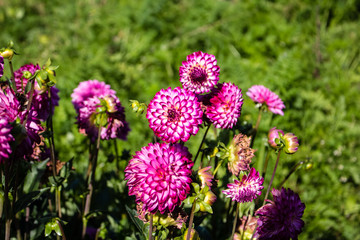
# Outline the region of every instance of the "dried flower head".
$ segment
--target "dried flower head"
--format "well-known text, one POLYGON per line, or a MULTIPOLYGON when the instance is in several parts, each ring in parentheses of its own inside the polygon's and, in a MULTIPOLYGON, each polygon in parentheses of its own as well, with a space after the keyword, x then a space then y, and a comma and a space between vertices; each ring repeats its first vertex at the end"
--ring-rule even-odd
POLYGON ((258 172, 253 168, 252 168, 247 176, 245 175, 243 176, 241 181, 235 180, 234 183, 227 184, 228 189, 222 191, 226 196, 227 197, 232 199, 232 201, 235 201, 243 203, 246 202, 250 202, 258 197, 258 195, 261 195, 261 191, 263 188, 262 184, 263 184, 264 179, 260 177, 259 176, 259 172, 258 172))
POLYGON ((129 188, 129 195, 135 195, 137 203, 142 203, 144 210, 153 213, 158 211, 162 214, 174 211, 175 207, 180 205, 187 196, 190 191, 191 176, 193 163, 191 160, 191 156, 186 147, 179 144, 171 145, 164 143, 151 143, 137 152, 131 160, 125 170, 125 179, 128 180, 127 185, 129 188))
POLYGON ((247 95, 254 101, 254 102, 262 104, 266 104, 269 110, 275 114, 284 115, 283 111, 281 110, 285 108, 285 106, 280 98, 274 93, 267 88, 261 85, 255 85, 248 89, 247 95))
POLYGON ((202 113, 200 105, 196 98, 195 94, 185 89, 177 87, 172 90, 169 86, 169 88, 160 90, 149 103, 146 116, 149 122, 149 126, 160 139, 166 142, 176 143, 180 140, 185 142, 189 139, 191 135, 194 135, 198 132, 199 126, 202 122, 202 113))
POLYGON ((255 150, 251 148, 250 149, 251 137, 247 137, 247 136, 240 133, 240 134, 234 136, 234 137, 229 147, 229 157, 228 168, 231 173, 237 176, 240 172, 241 171, 246 171, 250 170, 250 165, 251 161, 254 156, 254 154, 255 150))
POLYGON ((215 56, 199 51, 187 56, 187 61, 183 61, 181 66, 179 70, 180 80, 182 84, 183 88, 187 89, 197 94, 205 93, 206 92, 210 92, 212 88, 216 85, 219 79, 219 75, 220 69, 215 58, 215 56))
POLYGON ((237 120, 240 116, 243 102, 241 90, 235 85, 231 83, 225 83, 221 84, 218 84, 216 89, 214 89, 210 95, 210 99, 209 99, 208 103, 204 103, 207 105, 206 110, 206 115, 210 122, 213 123, 216 128, 221 128, 223 129, 228 128, 232 128, 236 124, 237 120))
POLYGON ((301 232, 305 222, 301 219, 303 215, 305 207, 305 204, 301 202, 299 195, 295 193, 289 189, 282 188, 282 190, 272 189, 272 194, 275 201, 267 200, 268 204, 264 205, 264 206, 257 210, 255 215, 259 216, 257 233, 260 235, 259 238, 261 240, 266 239, 275 240, 279 240, 298 239, 298 236, 301 232))

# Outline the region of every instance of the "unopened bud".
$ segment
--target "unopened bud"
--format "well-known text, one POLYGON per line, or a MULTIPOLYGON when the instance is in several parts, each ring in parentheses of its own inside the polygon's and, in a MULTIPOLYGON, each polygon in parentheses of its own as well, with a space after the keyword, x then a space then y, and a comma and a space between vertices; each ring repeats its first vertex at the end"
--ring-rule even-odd
POLYGON ((23 77, 27 79, 31 78, 32 77, 32 73, 29 71, 23 71, 23 77))
POLYGON ((278 129, 277 130, 275 126, 274 128, 270 129, 270 130, 268 134, 268 142, 271 147, 275 149, 277 149, 279 147, 278 144, 280 141, 280 134, 283 135, 284 135, 284 132, 282 130, 278 129), (276 140, 277 139, 279 140, 276 140))
POLYGON ((295 153, 298 149, 299 144, 298 142, 298 138, 292 133, 287 133, 283 136, 284 144, 285 144, 284 149, 285 153, 290 154, 291 154, 295 153))
POLYGON ((11 61, 14 55, 14 51, 12 49, 8 48, 7 48, 0 53, 2 57, 9 60, 10 61, 11 61))

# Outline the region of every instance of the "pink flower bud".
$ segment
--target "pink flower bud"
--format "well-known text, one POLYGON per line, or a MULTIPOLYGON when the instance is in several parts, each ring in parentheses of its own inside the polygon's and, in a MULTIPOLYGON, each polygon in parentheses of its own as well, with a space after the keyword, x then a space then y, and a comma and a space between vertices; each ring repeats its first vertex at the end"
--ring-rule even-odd
POLYGON ((282 130, 278 129, 277 130, 275 126, 274 128, 270 129, 269 133, 268 134, 268 142, 271 147, 275 149, 279 148, 278 147, 277 143, 276 143, 275 139, 279 139, 279 143, 280 142, 280 138, 279 134, 280 132, 283 136, 284 134, 284 132, 282 130))

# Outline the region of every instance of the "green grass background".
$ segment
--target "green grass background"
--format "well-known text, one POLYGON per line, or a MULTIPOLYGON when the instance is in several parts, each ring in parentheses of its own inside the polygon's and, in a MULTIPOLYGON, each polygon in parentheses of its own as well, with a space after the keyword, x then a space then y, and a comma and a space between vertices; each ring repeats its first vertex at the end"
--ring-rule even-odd
MULTIPOLYGON (((245 94, 249 87, 256 84, 263 84, 279 95, 286 105, 285 115, 272 117, 269 113, 264 116, 255 145, 259 162, 264 153, 264 138, 269 128, 274 126, 294 133, 300 138, 300 148, 297 154, 282 159, 278 172, 277 184, 285 177, 291 167, 299 161, 309 159, 313 165, 311 169, 302 168, 292 175, 285 186, 290 187, 300 194, 302 200, 306 205, 304 220, 306 224, 300 239, 360 239, 360 166, 359 162, 360 152, 360 94, 360 0, 341 1, 281 0, 267 1, 213 0, 205 1, 175 0, 171 1, 131 0, 48 0, 0 1, 0 46, 4 46, 12 39, 20 56, 14 58, 15 69, 29 62, 43 64, 50 57, 54 65, 60 66, 56 73, 61 100, 54 117, 58 157, 63 161, 75 158, 77 171, 81 174, 85 169, 88 149, 86 139, 78 133, 75 123, 75 111, 71 103, 70 95, 79 82, 90 79, 97 79, 112 85, 125 108, 126 116, 132 130, 127 141, 117 142, 119 150, 127 160, 126 151, 132 154, 151 141, 152 135, 145 116, 133 114, 128 100, 135 99, 146 103, 162 88, 180 86, 178 70, 187 55, 199 50, 215 55, 221 68, 220 81, 225 82, 231 81, 242 88, 245 100, 240 121, 254 124, 258 113, 254 105, 245 94)), ((112 166, 104 163, 111 157, 109 151, 101 151, 100 171, 106 172, 112 166)), ((104 143, 103 149, 112 149, 113 142, 104 143)), ((271 156, 270 172, 276 157, 271 156)), ((196 136, 193 140, 198 142, 200 137, 196 136)))

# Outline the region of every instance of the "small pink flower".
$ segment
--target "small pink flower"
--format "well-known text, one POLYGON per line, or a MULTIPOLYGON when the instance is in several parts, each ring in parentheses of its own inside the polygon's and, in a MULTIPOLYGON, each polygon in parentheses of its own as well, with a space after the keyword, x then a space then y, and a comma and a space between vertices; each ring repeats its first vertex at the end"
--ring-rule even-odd
POLYGON ((210 92, 212 88, 216 85, 219 79, 219 75, 220 69, 215 58, 215 56, 199 51, 187 56, 187 61, 183 61, 181 66, 179 70, 180 80, 182 84, 183 88, 187 89, 197 94, 205 93, 206 92, 210 92))
POLYGON ((128 180, 127 185, 129 188, 129 195, 135 195, 137 203, 142 203, 143 209, 152 213, 160 212, 161 214, 174 211, 175 207, 180 205, 190 192, 191 175, 193 163, 191 160, 191 156, 186 147, 179 144, 171 145, 164 143, 150 143, 148 146, 144 147, 130 160, 128 165, 125 170, 125 179, 128 180))
POLYGON ((214 89, 210 96, 209 102, 204 105, 207 105, 206 110, 206 115, 210 121, 217 128, 221 128, 223 129, 228 128, 232 128, 236 123, 241 114, 241 110, 243 102, 241 90, 235 85, 231 83, 224 83, 222 84, 218 84, 218 88, 214 89))
POLYGON ((275 126, 274 128, 271 128, 268 134, 268 142, 269 144, 272 148, 277 149, 278 147, 277 142, 276 144, 275 139, 278 139, 279 143, 280 141, 280 137, 279 132, 282 135, 284 135, 284 132, 282 130, 278 129, 277 130, 275 126))
POLYGON ((179 87, 173 89, 169 88, 160 90, 149 103, 146 116, 149 122, 149 126, 160 139, 166 142, 176 143, 180 140, 185 142, 189 139, 191 135, 194 135, 198 132, 199 126, 202 122, 202 111, 199 103, 194 93, 179 87))
POLYGON ((285 106, 280 98, 276 94, 272 92, 267 88, 261 85, 255 85, 248 89, 247 95, 254 101, 254 102, 262 104, 266 104, 269 110, 275 114, 284 115, 283 111, 281 110, 285 108, 285 106))
POLYGON ((259 176, 259 172, 258 172, 253 168, 252 167, 248 175, 244 175, 241 181, 235 180, 234 183, 227 184, 228 189, 222 191, 226 196, 226 197, 230 198, 234 201, 240 202, 242 203, 246 202, 250 202, 257 198, 258 195, 261 195, 261 191, 263 188, 262 184, 263 184, 264 179, 260 177, 259 176))

